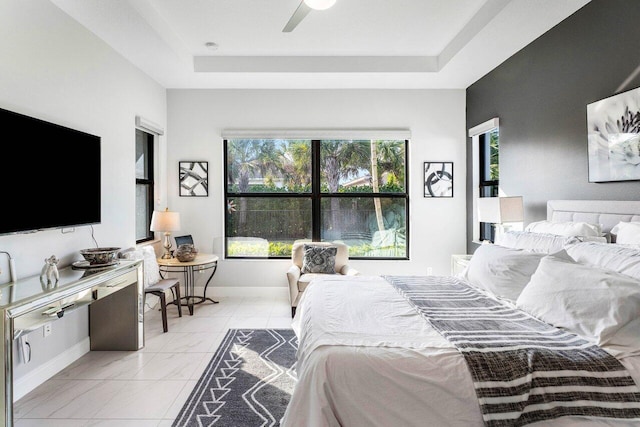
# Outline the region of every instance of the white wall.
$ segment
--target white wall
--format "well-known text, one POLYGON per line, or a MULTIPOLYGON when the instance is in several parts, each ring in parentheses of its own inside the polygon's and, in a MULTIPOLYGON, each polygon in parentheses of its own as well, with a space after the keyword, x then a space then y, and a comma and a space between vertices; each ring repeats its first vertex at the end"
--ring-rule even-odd
MULTIPOLYGON (((465 90, 174 90, 167 93, 168 128, 168 193, 169 209, 180 211, 183 228, 178 234, 192 234, 200 251, 223 255, 223 154, 221 132, 226 129, 294 129, 409 128, 412 134, 409 148, 410 196, 410 261, 352 261, 353 265, 364 274, 426 274, 428 266, 433 268, 433 274, 449 274, 451 253, 465 253, 466 225, 465 202, 465 90), (186 160, 209 160, 209 198, 178 197, 178 162, 186 160), (423 165, 424 161, 454 161, 454 198, 423 198, 423 165)), ((285 273, 289 262, 285 260, 231 260, 222 260, 210 287, 242 286, 286 286, 285 273)))
MULTIPOLYGON (((114 246, 127 247, 135 244, 135 115, 141 115, 164 126, 166 122, 166 90, 119 56, 99 39, 46 0, 2 0, 0 6, 0 107, 101 136, 102 140, 102 223, 94 226, 96 239, 100 246, 114 246)), ((45 258, 53 254, 59 257, 63 266, 81 258, 78 250, 94 246, 90 228, 85 226, 67 234, 56 231, 46 231, 30 234, 0 236, 0 250, 11 252, 19 277, 39 274, 45 258)), ((41 360, 41 352, 60 352, 87 335, 86 310, 83 315, 65 317, 58 322, 84 322, 85 326, 56 324, 46 346, 39 349, 34 336, 32 345, 34 359, 41 360)), ((8 152, 11 145, 21 143, 20 135, 1 135, 2 162, 11 161, 8 152)), ((66 183, 51 183, 33 191, 29 197, 38 197, 39 191, 75 191, 66 183)), ((6 257, 0 257, 0 284, 9 281, 6 257)), ((19 200, 3 200, 3 209, 20 209, 19 200)), ((24 214, 43 215, 53 207, 43 207, 43 212, 30 212, 24 214)), ((16 374, 20 376, 24 367, 17 365, 16 374)), ((32 370, 36 361, 26 366, 32 370)))

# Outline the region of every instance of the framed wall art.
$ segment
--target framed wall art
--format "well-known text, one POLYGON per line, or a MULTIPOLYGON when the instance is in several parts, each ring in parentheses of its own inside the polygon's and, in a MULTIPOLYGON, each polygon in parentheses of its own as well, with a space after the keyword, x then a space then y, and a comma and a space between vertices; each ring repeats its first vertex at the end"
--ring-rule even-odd
POLYGON ((453 162, 448 162, 424 162, 424 197, 453 197, 453 162))
POLYGON ((179 161, 179 196, 192 197, 208 197, 208 161, 179 161))
POLYGON ((636 88, 587 105, 588 147, 588 167, 589 182, 602 182, 640 180, 640 88, 636 88))

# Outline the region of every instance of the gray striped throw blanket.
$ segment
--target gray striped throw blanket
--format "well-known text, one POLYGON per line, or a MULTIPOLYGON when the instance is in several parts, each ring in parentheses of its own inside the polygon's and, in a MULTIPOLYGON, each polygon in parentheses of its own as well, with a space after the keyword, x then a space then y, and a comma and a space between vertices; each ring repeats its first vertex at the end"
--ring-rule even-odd
POLYGON ((640 422, 640 391, 622 364, 614 357, 599 347, 575 335, 553 327, 521 311, 489 297, 462 281, 453 277, 419 276, 384 276, 419 312, 429 324, 461 352, 471 373, 485 426, 519 426, 566 416, 618 418, 640 422))

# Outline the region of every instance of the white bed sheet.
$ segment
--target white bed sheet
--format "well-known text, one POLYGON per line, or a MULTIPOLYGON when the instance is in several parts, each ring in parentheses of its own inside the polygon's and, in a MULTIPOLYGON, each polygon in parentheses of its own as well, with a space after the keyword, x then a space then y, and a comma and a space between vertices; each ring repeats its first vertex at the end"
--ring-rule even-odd
MULTIPOLYGON (((463 357, 452 345, 431 328, 398 292, 381 277, 372 276, 336 277, 313 280, 307 288, 299 304, 293 323, 293 327, 299 339, 298 361, 296 367, 298 381, 281 425, 285 427, 365 426, 369 427, 412 426, 435 426, 470 427, 483 425, 482 419, 472 380, 463 357)), ((629 421, 572 417, 537 424, 557 427, 576 426, 630 426, 629 421)), ((629 357, 621 360, 636 382, 640 385, 640 357, 629 357)))

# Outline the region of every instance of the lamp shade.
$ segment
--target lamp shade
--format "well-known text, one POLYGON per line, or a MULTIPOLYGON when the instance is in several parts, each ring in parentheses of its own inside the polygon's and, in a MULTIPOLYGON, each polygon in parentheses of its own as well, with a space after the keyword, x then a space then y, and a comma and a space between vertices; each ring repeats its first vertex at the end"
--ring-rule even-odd
POLYGON ((172 212, 167 209, 164 211, 153 211, 152 218, 150 228, 151 231, 164 232, 172 232, 180 230, 180 217, 179 212, 172 212))
POLYGON ((305 4, 312 9, 317 10, 325 10, 329 8, 335 4, 336 0, 304 0, 305 4))
POLYGON ((478 218, 479 222, 494 223, 499 224, 513 222, 521 222, 524 220, 523 207, 523 198, 520 196, 514 196, 512 197, 481 197, 477 201, 478 218))

